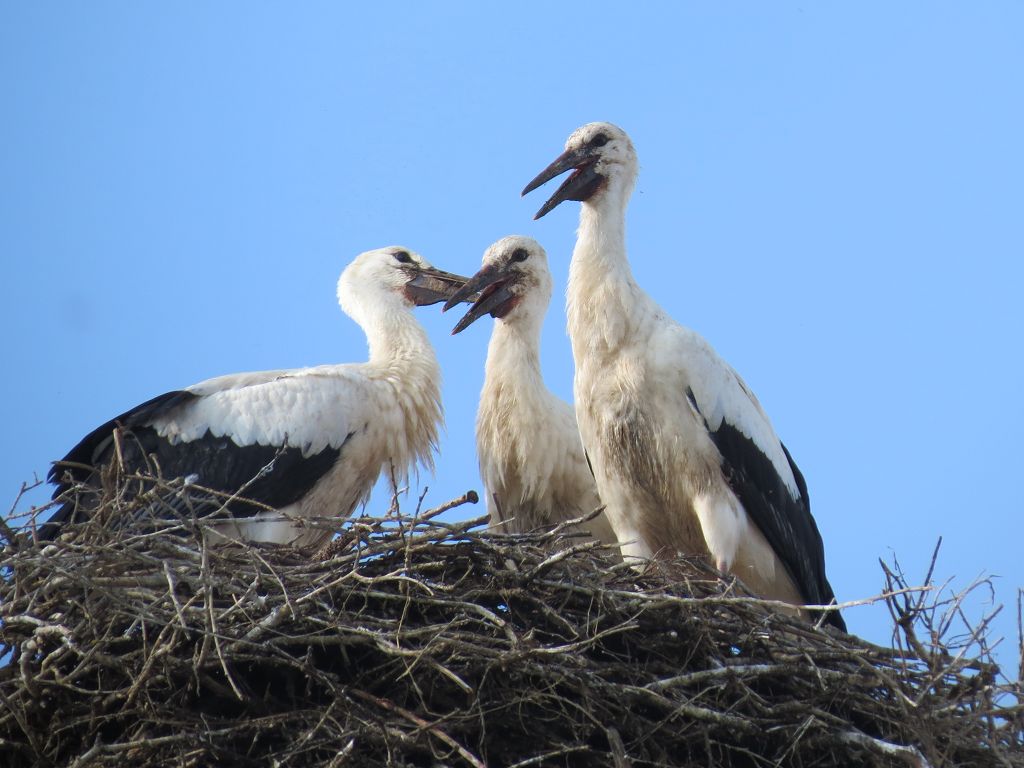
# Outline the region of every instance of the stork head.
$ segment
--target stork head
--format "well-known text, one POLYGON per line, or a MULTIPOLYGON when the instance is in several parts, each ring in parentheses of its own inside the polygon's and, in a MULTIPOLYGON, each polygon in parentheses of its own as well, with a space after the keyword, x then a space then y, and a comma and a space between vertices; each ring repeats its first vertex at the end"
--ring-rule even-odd
POLYGON ((523 196, 568 170, 574 171, 535 214, 534 219, 539 219, 565 200, 595 202, 605 195, 611 186, 630 191, 638 170, 637 156, 629 137, 622 129, 610 123, 596 122, 582 126, 572 133, 565 144, 565 151, 527 185, 522 192, 523 196))
POLYGON ((393 246, 361 253, 343 272, 338 283, 338 299, 345 312, 358 320, 362 308, 376 306, 398 306, 408 308, 433 304, 446 300, 466 283, 467 278, 436 269, 417 253, 401 246, 393 246))
POLYGON ((546 253, 539 243, 531 238, 520 236, 508 236, 492 244, 484 254, 482 268, 448 299, 445 310, 479 292, 471 307, 453 329, 452 334, 458 333, 486 314, 507 323, 539 321, 543 318, 552 293, 552 280, 548 269, 546 253))

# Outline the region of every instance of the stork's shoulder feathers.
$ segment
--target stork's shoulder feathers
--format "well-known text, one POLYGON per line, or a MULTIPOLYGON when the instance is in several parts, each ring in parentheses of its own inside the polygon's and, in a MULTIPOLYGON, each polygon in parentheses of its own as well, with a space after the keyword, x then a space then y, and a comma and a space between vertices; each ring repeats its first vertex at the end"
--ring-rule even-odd
POLYGON ((754 394, 735 370, 717 354, 708 341, 694 331, 671 321, 661 325, 661 331, 651 341, 657 353, 653 359, 665 361, 669 369, 666 373, 676 379, 675 391, 682 391, 686 396, 688 406, 696 410, 710 433, 716 433, 725 425, 749 439, 767 458, 792 497, 798 498, 801 492, 790 462, 766 413, 754 394))
POLYGON ((196 440, 208 431, 215 437, 229 436, 236 445, 273 445, 299 448, 304 455, 316 454, 327 447, 338 448, 349 433, 363 428, 372 415, 388 416, 370 381, 360 373, 361 364, 349 364, 289 370, 266 371, 227 375, 204 381, 185 389, 196 397, 171 410, 157 415, 150 422, 160 436, 174 443, 196 440))

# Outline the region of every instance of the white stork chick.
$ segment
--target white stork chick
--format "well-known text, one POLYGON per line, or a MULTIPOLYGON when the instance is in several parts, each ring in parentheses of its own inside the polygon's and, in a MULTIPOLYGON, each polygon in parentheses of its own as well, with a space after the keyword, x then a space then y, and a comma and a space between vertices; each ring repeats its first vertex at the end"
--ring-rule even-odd
MULTIPOLYGON (((733 370, 699 334, 674 322, 635 282, 625 250, 625 213, 638 173, 637 155, 626 132, 608 123, 591 123, 576 130, 567 140, 564 152, 524 188, 523 195, 567 171, 574 171, 535 215, 538 219, 566 200, 582 201, 577 240, 572 257, 567 295, 568 328, 576 367, 574 386, 578 425, 611 523, 627 557, 649 558, 660 555, 709 554, 720 571, 733 573, 759 595, 793 604, 829 604, 835 597, 826 578, 822 540, 811 514, 805 481, 756 398, 733 370)), ((843 618, 833 610, 826 620, 845 630, 843 618)))
MULTIPOLYGON (((367 333, 369 362, 235 374, 218 377, 154 398, 122 414, 90 433, 50 470, 49 480, 57 484, 55 499, 79 481, 98 488, 102 481, 102 468, 117 460, 127 472, 152 471, 167 479, 186 478, 189 486, 213 490, 190 514, 204 516, 219 512, 215 532, 232 539, 317 546, 329 533, 321 528, 301 525, 298 520, 347 516, 368 496, 382 470, 393 466, 401 483, 417 462, 430 469, 442 415, 439 365, 426 333, 412 314, 413 307, 442 302, 466 282, 464 278, 434 269, 420 256, 402 247, 389 247, 360 254, 341 274, 337 292, 341 307, 367 333)), ((64 524, 89 514, 69 498, 40 531, 41 538, 54 538, 64 524)))
MULTIPOLYGON (((457 334, 486 313, 495 318, 489 346, 476 425, 476 441, 482 479, 487 490, 488 510, 492 524, 513 532, 530 532, 589 514, 601 506, 594 480, 586 461, 573 410, 545 387, 540 368, 540 340, 542 325, 553 290, 545 251, 534 239, 510 235, 491 245, 484 254, 482 268, 447 301, 446 309, 480 291, 480 296, 452 331, 457 334)), ((617 540, 603 513, 584 524, 593 537, 613 545, 617 540)))

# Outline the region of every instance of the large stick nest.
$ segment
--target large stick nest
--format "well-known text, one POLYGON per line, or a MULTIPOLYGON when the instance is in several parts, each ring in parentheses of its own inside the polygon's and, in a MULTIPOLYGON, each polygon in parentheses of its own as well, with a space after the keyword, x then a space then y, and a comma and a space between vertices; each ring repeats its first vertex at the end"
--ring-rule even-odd
POLYGON ((1024 766, 1021 686, 1001 678, 984 644, 984 624, 953 644, 944 640, 963 598, 908 588, 900 573, 887 571, 897 641, 890 650, 782 614, 692 562, 637 572, 592 543, 562 532, 514 536, 485 531, 482 518, 455 524, 438 522, 436 510, 410 515, 392 509, 384 518, 360 517, 337 525, 341 535, 317 558, 286 548, 203 545, 204 527, 194 522, 142 535, 87 522, 49 544, 6 528, 0 585, 0 748, 8 766, 240 765, 547 766, 848 766, 853 765, 1024 766))

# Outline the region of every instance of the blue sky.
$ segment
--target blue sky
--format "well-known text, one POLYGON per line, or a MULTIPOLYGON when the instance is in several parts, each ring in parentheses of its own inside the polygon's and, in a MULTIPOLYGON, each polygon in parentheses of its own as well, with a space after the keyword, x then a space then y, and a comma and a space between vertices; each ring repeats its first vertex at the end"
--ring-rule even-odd
MULTIPOLYGON (((0 490, 12 505, 19 489, 97 424, 153 395, 223 373, 365 359, 365 338, 335 305, 335 281, 348 260, 363 250, 400 242, 453 272, 472 273, 489 243, 512 232, 534 236, 546 246, 557 286, 543 341, 543 366, 550 388, 569 400, 573 370, 561 303, 579 206, 566 204, 538 223, 530 220, 543 196, 518 197, 522 186, 559 153, 570 130, 590 120, 611 120, 630 132, 641 158, 641 175, 629 213, 629 245, 636 278, 676 319, 702 332, 753 387, 806 476, 834 587, 842 600, 869 597, 883 584, 877 559, 898 556, 911 576, 922 577, 936 539, 945 538, 936 575, 962 585, 980 574, 997 575, 995 601, 1007 603, 994 632, 1007 637, 998 657, 1011 669, 1016 665, 1016 589, 1023 585, 1021 472, 1024 197, 1023 5, 1019 3, 789 3, 567 4, 391 3, 371 10, 331 3, 97 4, 5 4, 0 11, 0 246, 6 289, 0 312, 4 366, 0 490)), ((421 309, 444 368, 447 427, 427 503, 479 488, 472 431, 490 323, 448 337, 456 318, 421 309)), ((848 611, 850 629, 885 644, 889 616, 878 606, 848 611)))

